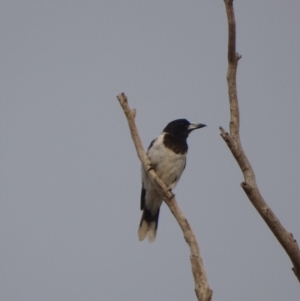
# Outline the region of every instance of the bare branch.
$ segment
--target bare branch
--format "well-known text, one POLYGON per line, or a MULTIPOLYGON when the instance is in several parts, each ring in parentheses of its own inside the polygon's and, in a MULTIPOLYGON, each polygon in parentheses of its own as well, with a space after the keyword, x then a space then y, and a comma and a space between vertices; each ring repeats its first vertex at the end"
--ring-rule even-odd
POLYGON ((294 265, 293 270, 300 283, 300 251, 296 241, 293 237, 292 234, 285 230, 278 219, 264 200, 259 191, 255 178, 255 174, 241 145, 239 133, 239 113, 236 83, 236 76, 238 61, 241 57, 240 55, 236 53, 236 29, 233 5, 233 0, 224 0, 228 22, 228 66, 227 77, 230 111, 230 135, 220 126, 221 136, 229 148, 241 169, 245 180, 240 184, 251 202, 285 250, 294 265))
POLYGON ((232 0, 224 0, 226 6, 226 10, 228 22, 228 33, 229 37, 228 42, 228 64, 229 62, 227 74, 228 91, 229 95, 231 116, 230 125, 230 133, 237 142, 239 139, 239 112, 236 88, 236 81, 237 63, 241 56, 236 53, 236 30, 234 13, 232 0))
POLYGON ((210 301, 212 296, 212 291, 209 287, 201 256, 200 255, 199 248, 194 234, 187 220, 178 206, 174 196, 167 188, 164 184, 158 177, 155 171, 151 168, 151 164, 144 150, 136 127, 134 118, 135 116, 135 110, 130 110, 128 103, 127 98, 123 92, 117 96, 117 98, 126 116, 128 123, 131 135, 133 141, 139 158, 144 168, 147 172, 151 180, 154 184, 177 221, 183 233, 185 239, 190 249, 190 258, 193 276, 194 276, 195 290, 196 295, 199 301, 210 301))

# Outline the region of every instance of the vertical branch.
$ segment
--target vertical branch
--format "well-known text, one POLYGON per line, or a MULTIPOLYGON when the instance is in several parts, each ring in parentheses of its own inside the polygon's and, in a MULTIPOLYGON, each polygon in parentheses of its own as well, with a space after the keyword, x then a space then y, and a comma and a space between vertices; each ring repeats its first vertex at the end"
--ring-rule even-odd
POLYGON ((228 66, 227 77, 230 111, 230 133, 228 133, 220 126, 221 136, 229 148, 241 169, 245 180, 241 184, 244 191, 253 205, 264 220, 290 258, 294 266, 292 269, 300 283, 300 251, 297 243, 292 234, 285 230, 278 219, 264 200, 259 191, 256 181, 254 172, 248 159, 241 145, 239 133, 239 113, 236 83, 236 76, 238 61, 241 57, 240 55, 236 53, 236 29, 233 5, 233 0, 224 0, 228 22, 228 66))
POLYGON ((198 301, 210 301, 212 296, 212 291, 209 287, 202 259, 199 250, 198 244, 195 236, 187 220, 178 206, 174 196, 167 188, 164 184, 158 177, 155 171, 151 168, 151 164, 143 148, 135 123, 135 117, 136 111, 129 108, 127 98, 123 92, 117 98, 124 112, 127 119, 131 135, 133 141, 139 158, 150 179, 171 211, 178 223, 183 233, 186 242, 190 249, 190 259, 193 276, 194 277, 195 291, 198 301))
POLYGON ((232 0, 224 0, 226 4, 226 10, 228 22, 228 36, 229 34, 228 42, 228 66, 227 77, 228 89, 230 104, 231 119, 230 120, 230 134, 234 137, 236 141, 239 141, 239 111, 237 95, 236 82, 236 76, 238 60, 242 57, 236 53, 236 30, 235 19, 232 0))

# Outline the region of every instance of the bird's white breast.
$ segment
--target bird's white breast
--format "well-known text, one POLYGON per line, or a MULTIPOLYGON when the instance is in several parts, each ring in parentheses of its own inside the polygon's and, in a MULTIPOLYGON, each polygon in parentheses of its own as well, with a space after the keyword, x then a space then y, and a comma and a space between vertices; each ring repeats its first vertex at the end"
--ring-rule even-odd
POLYGON ((164 182, 168 189, 173 189, 176 185, 185 167, 186 161, 186 154, 177 154, 172 151, 164 146, 163 140, 165 133, 158 136, 149 150, 147 154, 160 179, 164 182))

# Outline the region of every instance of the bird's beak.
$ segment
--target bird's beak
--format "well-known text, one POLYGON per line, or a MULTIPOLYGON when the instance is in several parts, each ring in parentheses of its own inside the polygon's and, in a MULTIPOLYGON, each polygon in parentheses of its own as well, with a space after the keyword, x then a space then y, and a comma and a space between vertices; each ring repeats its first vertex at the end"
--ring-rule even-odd
POLYGON ((188 127, 188 131, 190 131, 201 128, 206 127, 206 125, 204 124, 199 123, 201 124, 195 124, 197 123, 193 124, 191 123, 188 127))

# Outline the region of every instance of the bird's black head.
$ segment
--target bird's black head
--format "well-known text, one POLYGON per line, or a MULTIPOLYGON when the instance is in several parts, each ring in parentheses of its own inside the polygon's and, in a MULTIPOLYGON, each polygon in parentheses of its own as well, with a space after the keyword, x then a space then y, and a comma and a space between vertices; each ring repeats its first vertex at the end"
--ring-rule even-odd
POLYGON ((197 129, 207 126, 204 124, 194 124, 185 119, 178 119, 171 122, 164 128, 163 132, 165 132, 173 136, 178 137, 187 138, 190 132, 196 129, 197 129))

